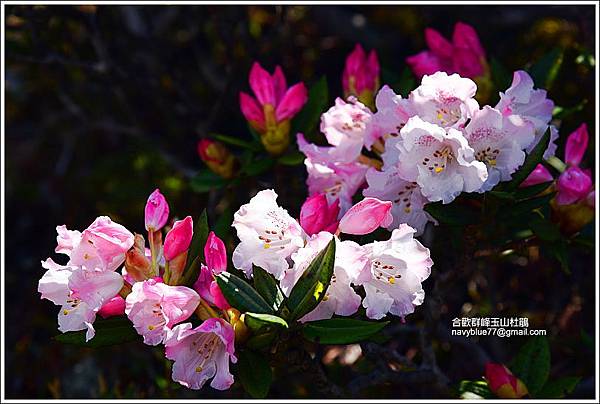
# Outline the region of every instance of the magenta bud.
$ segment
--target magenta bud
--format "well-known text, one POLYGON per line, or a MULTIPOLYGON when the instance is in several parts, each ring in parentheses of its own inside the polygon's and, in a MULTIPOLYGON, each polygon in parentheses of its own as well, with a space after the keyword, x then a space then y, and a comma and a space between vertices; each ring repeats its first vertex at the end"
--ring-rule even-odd
POLYGON ((393 220, 391 213, 392 201, 382 201, 376 198, 367 197, 350 208, 345 214, 340 221, 339 228, 342 233, 358 235, 362 235, 371 233, 380 226, 385 227, 390 225, 393 220))
POLYGON ((325 194, 316 194, 306 199, 301 209, 299 221, 301 226, 309 236, 320 232, 321 231, 327 231, 333 233, 336 231, 339 223, 338 216, 340 211, 339 200, 338 198, 330 205, 327 201, 325 194))
POLYGON ((206 264, 211 271, 216 274, 226 270, 227 268, 227 259, 226 248, 222 240, 218 237, 217 237, 213 231, 211 231, 207 239, 206 243, 204 247, 204 253, 206 264))
POLYGON ((591 190, 593 185, 591 175, 578 167, 569 167, 561 174, 557 182, 557 191, 556 202, 560 205, 565 205, 572 204, 586 197, 591 190))
POLYGON ((106 302, 100 309, 97 313, 103 318, 107 318, 111 317, 125 314, 125 301, 122 296, 117 295, 111 299, 106 302))
POLYGON ((231 307, 222 293, 222 292, 216 281, 212 281, 210 285, 210 293, 213 299, 213 301, 214 305, 218 307, 219 309, 224 310, 228 309, 231 307))
POLYGON ((187 216, 186 218, 175 222, 172 229, 166 234, 164 245, 164 256, 167 261, 171 260, 183 253, 189 248, 193 234, 193 222, 191 216, 187 216))
POLYGON ((522 188, 535 185, 551 181, 553 180, 553 176, 542 164, 538 164, 535 168, 523 182, 518 186, 522 188))
POLYGON ((508 368, 501 364, 487 363, 485 367, 485 377, 488 383, 490 389, 498 398, 512 399, 521 398, 528 394, 527 388, 522 381, 512 374, 508 368))
POLYGON ((160 230, 167 222, 169 214, 169 206, 164 196, 160 192, 158 188, 150 194, 145 207, 145 227, 147 231, 152 231, 154 232, 160 230))
POLYGON ((568 136, 566 144, 565 155, 565 161, 568 165, 575 166, 579 165, 584 155, 588 145, 589 138, 587 126, 584 122, 573 132, 568 136))

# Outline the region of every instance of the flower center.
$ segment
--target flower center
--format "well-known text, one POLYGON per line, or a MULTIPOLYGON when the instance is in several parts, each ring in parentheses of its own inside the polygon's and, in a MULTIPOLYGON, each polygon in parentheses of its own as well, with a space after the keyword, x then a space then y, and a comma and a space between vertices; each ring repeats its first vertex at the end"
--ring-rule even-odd
POLYGON ((397 269, 394 265, 384 262, 379 259, 375 259, 372 263, 371 267, 372 273, 375 276, 376 280, 392 285, 396 284, 396 280, 401 278, 401 274, 397 273, 397 269))
POLYGON ((152 312, 152 316, 156 322, 151 324, 147 325, 148 330, 153 331, 154 329, 161 328, 166 324, 166 320, 161 307, 160 303, 156 303, 153 305, 152 312))
POLYGON ((199 362, 194 371, 200 373, 204 368, 207 362, 212 357, 215 350, 217 346, 218 338, 215 334, 211 333, 205 333, 192 342, 192 345, 198 354, 199 358, 199 362))
POLYGON ((274 211, 267 212, 267 219, 270 219, 270 227, 263 229, 257 238, 262 242, 264 250, 276 247, 280 249, 284 249, 286 245, 290 244, 291 240, 286 235, 286 223, 279 217, 278 213, 274 211))
POLYGON ((71 293, 68 297, 66 301, 66 305, 64 306, 70 306, 70 309, 63 308, 63 315, 67 316, 70 312, 75 310, 81 302, 81 300, 73 295, 73 293, 71 293))
POLYGON ((487 147, 486 149, 482 149, 476 152, 475 157, 478 161, 483 162, 491 166, 496 166, 497 160, 500 150, 498 149, 492 149, 492 147, 487 147))
POLYGON ((451 148, 447 146, 443 146, 442 148, 435 150, 431 156, 423 158, 421 164, 426 167, 430 171, 439 174, 444 171, 447 166, 454 158, 451 148))
POLYGON ((414 191, 418 186, 416 182, 412 182, 412 183, 405 185, 403 189, 398 192, 398 198, 394 200, 394 203, 399 204, 404 207, 403 209, 405 213, 410 213, 412 208, 411 207, 411 198, 414 191))

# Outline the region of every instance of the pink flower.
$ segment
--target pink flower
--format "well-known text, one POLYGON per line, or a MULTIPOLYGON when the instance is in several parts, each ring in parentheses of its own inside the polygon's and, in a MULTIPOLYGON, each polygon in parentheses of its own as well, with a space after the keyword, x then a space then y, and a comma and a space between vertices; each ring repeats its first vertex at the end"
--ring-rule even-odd
POLYGON ((132 292, 127 296, 125 312, 139 334, 143 336, 144 342, 149 345, 157 345, 164 341, 168 331, 176 324, 189 318, 199 304, 199 295, 193 290, 183 286, 171 286, 150 279, 145 281, 135 283, 132 288, 132 292))
POLYGON ((349 209, 340 220, 339 228, 342 233, 358 235, 362 235, 371 233, 379 227, 387 227, 393 220, 391 212, 392 206, 392 202, 388 201, 382 201, 376 198, 367 197, 356 204, 349 209))
POLYGON ((445 38, 437 31, 431 28, 425 29, 425 39, 429 49, 407 58, 406 61, 413 71, 416 76, 421 77, 425 75, 430 75, 440 71, 448 73, 457 73, 464 77, 474 78, 486 75, 487 65, 485 52, 473 27, 459 21, 455 26, 452 39, 452 43, 445 38))
POLYGON ((229 370, 229 362, 236 363, 237 359, 235 355, 234 340, 234 331, 231 325, 221 319, 212 318, 204 321, 200 326, 193 329, 191 323, 180 324, 170 331, 165 341, 165 353, 167 358, 173 360, 172 376, 173 380, 191 389, 197 390, 201 389, 206 381, 212 377, 211 387, 220 390, 226 390, 233 384, 234 380, 229 370))
POLYGON ((169 206, 164 196, 160 192, 158 188, 153 192, 152 192, 147 201, 145 208, 145 226, 147 231, 158 231, 166 224, 169 214, 169 206))
POLYGON ((572 204, 587 197, 588 193, 592 190, 593 184, 589 169, 587 172, 577 167, 568 167, 559 177, 557 183, 557 189, 556 202, 560 205, 565 205, 572 204))
POLYGON ((485 367, 485 377, 488 382, 488 385, 490 389, 497 397, 507 399, 515 399, 524 397, 528 394, 528 390, 521 380, 514 376, 510 370, 501 364, 487 363, 485 367))
POLYGON ((207 266, 215 273, 219 273, 227 269, 227 258, 226 249, 224 244, 222 240, 211 231, 207 239, 206 243, 204 247, 204 254, 207 266))
POLYGON ((401 129, 406 123, 410 117, 416 114, 410 101, 394 93, 392 89, 385 84, 377 94, 375 102, 377 111, 368 122, 364 137, 364 144, 370 150, 373 144, 381 137, 384 141, 390 137, 394 137, 398 136, 401 129))
POLYGON ((315 194, 315 195, 308 197, 302 206, 299 220, 300 224, 309 237, 323 230, 334 234, 337 229, 339 221, 337 220, 340 210, 338 198, 333 203, 329 204, 325 195, 323 194, 315 194))
POLYGON ((568 136, 566 144, 565 157, 565 161, 568 165, 575 166, 579 165, 584 155, 587 148, 589 138, 587 126, 584 122, 572 133, 568 136))
POLYGON ((379 80, 380 68, 377 53, 373 50, 367 55, 360 44, 356 44, 355 48, 347 57, 342 79, 344 94, 345 99, 351 95, 355 95, 364 103, 368 105, 372 104, 374 94, 379 87, 379 80))
POLYGON ((200 296, 203 299, 210 304, 216 306, 220 309, 225 310, 231 307, 223 295, 217 283, 214 278, 214 273, 209 267, 202 265, 198 278, 194 284, 193 287, 200 296))
POLYGON ((107 318, 115 316, 124 315, 125 313, 125 299, 118 295, 111 299, 106 302, 100 309, 97 313, 103 318, 107 318))
POLYGON ((529 175, 520 185, 520 187, 527 187, 547 182, 552 181, 553 177, 551 173, 540 163, 536 167, 529 175))
POLYGON ((191 242, 193 234, 193 222, 191 216, 187 216, 186 218, 175 222, 172 229, 166 234, 164 245, 164 255, 167 261, 173 260, 174 258, 187 251, 191 242))

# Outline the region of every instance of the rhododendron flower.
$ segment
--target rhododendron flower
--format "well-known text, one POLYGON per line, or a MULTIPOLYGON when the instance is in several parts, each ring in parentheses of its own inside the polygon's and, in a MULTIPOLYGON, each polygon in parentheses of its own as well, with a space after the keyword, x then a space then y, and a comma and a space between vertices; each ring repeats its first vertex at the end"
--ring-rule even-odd
POLYGON ((431 28, 426 28, 425 33, 425 39, 429 49, 412 56, 406 58, 406 62, 411 68, 414 74, 420 77, 441 71, 449 73, 457 73, 464 77, 474 78, 484 76, 487 72, 488 67, 485 52, 473 27, 461 22, 457 22, 454 28, 452 43, 445 38, 437 31, 431 28))
POLYGON ((397 167, 401 177, 407 181, 416 182, 421 188, 421 192, 428 200, 449 203, 462 192, 472 192, 478 190, 487 179, 486 165, 474 159, 474 152, 460 132, 452 128, 447 132, 439 126, 426 122, 415 116, 410 119, 401 131, 402 141, 396 144, 399 151, 397 167))
POLYGON ((315 194, 315 195, 308 197, 302 206, 300 214, 299 221, 301 226, 309 237, 322 231, 333 233, 337 230, 339 222, 338 217, 340 210, 339 201, 337 198, 332 204, 328 203, 326 196, 323 194, 315 194))
POLYGON ((392 203, 388 201, 382 201, 376 198, 367 197, 350 208, 341 219, 339 225, 339 229, 342 233, 358 235, 362 235, 371 233, 379 227, 386 227, 390 225, 393 220, 391 213, 392 203))
POLYGON ((379 91, 376 97, 376 107, 377 111, 369 121, 365 133, 364 145, 369 149, 379 139, 385 140, 390 136, 394 137, 399 136, 400 130, 406 123, 410 117, 416 114, 410 101, 394 93, 392 89, 385 84, 379 91))
POLYGON ((125 313, 125 300, 119 294, 106 302, 100 309, 97 314, 103 318, 107 318, 115 316, 124 315, 125 313))
POLYGON ((380 65, 375 50, 371 50, 367 56, 364 50, 360 44, 356 44, 355 48, 347 57, 345 66, 342 78, 342 82, 345 98, 351 95, 356 95, 360 101, 367 105, 372 105, 373 97, 379 86, 380 65))
POLYGON ((233 177, 235 173, 236 160, 234 155, 230 152, 228 148, 220 142, 206 138, 200 140, 197 145, 198 154, 203 162, 207 165, 210 170, 222 177, 226 179, 229 179, 233 177))
POLYGON ((151 231, 153 232, 162 229, 168 220, 169 212, 169 206, 164 196, 160 192, 158 188, 150 194, 145 207, 145 227, 147 231, 151 231))
POLYGON ((363 195, 367 197, 373 197, 383 200, 391 201, 392 205, 391 212, 394 220, 386 227, 390 231, 396 228, 402 223, 406 223, 417 230, 417 235, 421 235, 428 221, 436 222, 423 208, 428 201, 422 194, 420 188, 416 182, 410 182, 402 179, 394 168, 383 171, 378 171, 374 168, 370 168, 366 175, 368 186, 363 192, 363 195))
POLYGON ((201 269, 197 280, 193 286, 202 299, 222 309, 226 309, 230 307, 229 303, 227 302, 214 278, 214 274, 219 274, 227 269, 227 258, 225 245, 222 240, 211 231, 204 247, 204 256, 206 261, 206 265, 201 265, 201 269))
POLYGON ((476 83, 467 78, 462 77, 457 74, 448 75, 444 72, 439 72, 422 78, 421 85, 411 92, 409 96, 410 101, 415 113, 423 120, 445 128, 450 127, 460 128, 479 108, 477 101, 473 98, 477 89, 476 83))
POLYGON ((223 241, 212 231, 211 231, 208 236, 206 243, 204 247, 204 256, 206 260, 206 265, 215 273, 219 273, 227 269, 227 259, 226 248, 223 241))
POLYGON ((587 126, 584 122, 573 132, 567 137, 565 152, 565 161, 568 165, 577 166, 579 165, 584 155, 588 145, 589 138, 587 126))
POLYGON ((380 319, 388 313, 402 317, 412 313, 415 307, 423 303, 424 297, 424 292, 421 284, 430 274, 432 263, 429 250, 412 237, 416 230, 407 225, 401 224, 398 229, 393 230, 391 237, 388 241, 376 241, 363 247, 368 259, 367 265, 371 275, 371 279, 363 283, 366 296, 363 302, 368 317, 374 319, 380 319))
POLYGON ((336 147, 337 162, 352 162, 356 160, 360 154, 365 141, 365 130, 373 113, 354 97, 349 97, 347 102, 337 97, 335 105, 326 112, 321 115, 321 131, 325 136, 330 144, 336 147))
POLYGON ((337 160, 339 149, 336 147, 321 147, 307 143, 303 135, 298 133, 297 138, 299 149, 308 157, 304 160, 308 175, 307 182, 309 195, 321 194, 325 194, 330 204, 339 199, 340 207, 342 215, 352 204, 352 198, 364 182, 365 174, 369 166, 358 162, 343 163, 337 160))
POLYGON ((149 345, 157 345, 163 342, 169 330, 176 324, 189 318, 199 304, 199 295, 193 290, 183 286, 170 286, 152 279, 135 283, 132 287, 132 292, 127 296, 125 312, 139 334, 143 336, 144 342, 149 345))
POLYGON ((262 135, 261 139, 268 152, 275 154, 279 154, 287 148, 289 141, 290 119, 299 112, 307 100, 307 90, 303 83, 298 83, 287 89, 286 79, 281 68, 277 66, 272 76, 255 61, 250 72, 249 83, 255 95, 256 99, 244 92, 240 92, 240 104, 242 112, 252 127, 262 135))
MULTIPOLYGON (((352 288, 351 283, 359 279, 367 264, 367 258, 361 246, 352 241, 340 241, 336 236, 336 248, 334 272, 330 284, 318 306, 312 311, 301 318, 300 322, 312 321, 330 318, 335 314, 345 316, 349 316, 355 313, 360 306, 361 298, 352 288)), ((285 275, 280 284, 284 293, 288 296, 295 285, 314 258, 324 249, 334 236, 328 232, 320 232, 310 238, 305 246, 292 255, 294 265, 285 275)))
POLYGON ((540 162, 535 168, 523 182, 518 186, 523 187, 527 187, 547 182, 552 181, 553 177, 546 167, 544 167, 540 162))
MULTIPOLYGON (((527 153, 531 152, 537 144, 548 128, 554 106, 553 100, 547 99, 547 94, 545 90, 539 89, 534 89, 534 84, 532 78, 524 71, 516 71, 513 75, 513 80, 511 85, 504 93, 500 93, 500 100, 495 108, 501 111, 505 115, 509 115, 513 114, 520 115, 524 120, 532 122, 535 127, 536 133, 535 138, 527 148, 527 153)), ((550 143, 544 154, 544 159, 547 159, 555 154, 556 148, 555 142, 558 137, 558 132, 555 126, 550 126, 550 143)))
POLYGON ((511 371, 503 365, 492 363, 487 363, 485 367, 485 377, 488 383, 490 389, 498 398, 511 399, 522 398, 528 394, 527 388, 520 379, 513 375, 511 371))
POLYGON ((264 190, 257 193, 248 204, 243 205, 234 215, 233 225, 241 242, 233 252, 232 260, 235 267, 244 271, 249 278, 252 272, 252 264, 259 266, 279 279, 283 277, 288 267, 288 258, 299 248, 303 246, 306 235, 297 221, 289 215, 286 210, 277 205, 277 194, 272 190, 264 190))
POLYGON ((560 205, 565 205, 574 203, 587 197, 588 193, 592 190, 593 184, 589 170, 583 170, 578 167, 568 167, 559 177, 556 185, 557 189, 556 202, 560 205))
POLYGON ((172 379, 186 387, 196 390, 201 389, 207 380, 213 378, 209 386, 219 390, 226 390, 233 384, 234 380, 229 370, 229 362, 236 363, 237 359, 234 346, 234 331, 230 324, 219 318, 212 318, 204 321, 200 326, 193 328, 191 323, 180 324, 170 331, 165 341, 165 354, 167 358, 173 360, 172 379))
POLYGON ((518 115, 509 115, 503 116, 497 109, 487 106, 480 110, 475 112, 470 122, 465 128, 464 132, 469 144, 475 151, 475 158, 486 165, 488 170, 488 178, 478 192, 485 192, 490 190, 501 181, 507 181, 511 179, 511 175, 522 165, 525 159, 524 149, 533 141, 535 130, 532 123, 525 121, 518 115))

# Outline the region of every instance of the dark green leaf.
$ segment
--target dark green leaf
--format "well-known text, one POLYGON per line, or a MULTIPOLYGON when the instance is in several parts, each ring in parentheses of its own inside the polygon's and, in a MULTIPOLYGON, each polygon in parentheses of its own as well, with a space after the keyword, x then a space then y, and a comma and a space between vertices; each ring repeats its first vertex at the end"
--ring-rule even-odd
POLYGON ((249 131, 255 142, 255 143, 260 144, 261 144, 260 134, 248 123, 248 125, 247 126, 249 131))
POLYGON ((223 272, 214 276, 226 300, 235 308, 243 312, 262 313, 273 314, 273 311, 268 304, 256 290, 250 285, 242 279, 228 272, 223 272))
POLYGON ((323 76, 310 88, 307 103, 295 118, 292 123, 292 128, 291 132, 292 136, 299 132, 303 133, 307 136, 314 132, 318 129, 321 115, 326 109, 329 104, 329 97, 327 81, 325 76, 323 76))
POLYGON ((65 344, 71 344, 86 347, 95 348, 115 345, 137 340, 141 341, 141 338, 133 327, 132 323, 125 317, 118 317, 102 320, 99 319, 94 322, 94 326, 96 333, 93 339, 85 343, 86 330, 68 332, 55 336, 54 339, 65 344))
POLYGON ((262 157, 261 159, 253 161, 245 165, 241 168, 241 172, 249 176, 256 176, 264 173, 270 169, 273 165, 275 161, 272 157, 262 157))
POLYGON ((334 268, 335 256, 335 239, 332 239, 328 244, 313 260, 309 265, 293 288, 288 299, 288 306, 291 310, 290 317, 293 320, 300 318, 314 309, 321 301, 325 295, 330 283, 334 268))
POLYGON ((274 331, 270 331, 272 332, 263 333, 252 336, 245 344, 248 348, 255 350, 259 350, 267 348, 271 346, 276 337, 277 337, 278 333, 274 331))
POLYGON ((234 214, 231 208, 228 207, 223 210, 214 226, 214 231, 216 235, 222 239, 226 239, 230 232, 234 214))
POLYGON ((190 265, 184 272, 181 278, 177 283, 184 286, 192 287, 198 278, 201 269, 202 259, 199 255, 193 260, 191 261, 190 265))
POLYGON ((496 58, 492 58, 491 61, 490 66, 493 83, 498 91, 504 91, 510 86, 512 78, 510 73, 496 58))
POLYGON ((261 147, 260 143, 252 142, 245 141, 239 138, 231 136, 220 134, 211 134, 215 139, 227 144, 237 146, 246 149, 256 151, 260 151, 261 147))
POLYGON ((495 398, 489 387, 487 382, 483 380, 472 381, 470 380, 461 380, 459 387, 459 394, 461 398, 466 399, 491 398, 495 398))
POLYGON ((425 205, 424 209, 442 224, 451 225, 457 225, 462 226, 477 223, 478 219, 478 214, 473 208, 469 208, 456 202, 451 204, 443 204, 439 201, 434 203, 429 203, 425 205))
POLYGON ((200 257, 200 262, 205 262, 204 255, 204 249, 209 233, 208 219, 206 210, 205 208, 194 223, 193 234, 188 253, 184 275, 191 266, 194 260, 198 257, 200 257))
POLYGON ((568 252, 568 248, 567 244, 565 240, 560 238, 547 245, 547 247, 550 251, 552 255, 559 262, 561 266, 561 270, 567 275, 571 274, 569 266, 568 252))
POLYGON ((544 206, 547 206, 552 198, 553 198, 555 193, 550 193, 535 198, 527 199, 506 207, 505 209, 500 212, 499 217, 502 220, 510 218, 515 218, 524 214, 528 214, 534 210, 544 206))
POLYGON ((540 239, 544 241, 555 241, 561 238, 561 234, 559 228, 553 223, 539 216, 535 216, 528 222, 529 226, 536 235, 540 239))
POLYGON ((510 368, 516 376, 522 380, 526 385, 531 396, 535 397, 547 381, 550 370, 550 352, 548 342, 545 336, 537 336, 532 338, 521 347, 510 368))
POLYGON ((521 183, 525 180, 538 164, 542 162, 544 153, 548 146, 550 139, 550 129, 548 129, 531 152, 526 158, 522 166, 512 175, 512 180, 504 186, 509 190, 516 190, 521 183))
POLYGON ((574 106, 566 108, 560 107, 561 106, 556 106, 553 111, 553 118, 556 119, 563 120, 568 117, 575 113, 579 112, 583 110, 588 101, 587 99, 583 99, 583 100, 574 106))
POLYGON ((244 316, 244 321, 247 326, 254 331, 257 331, 265 327, 279 327, 288 328, 287 322, 283 319, 277 316, 268 314, 254 313, 247 312, 244 316))
POLYGON ((285 165, 292 165, 290 166, 298 165, 303 163, 306 157, 303 153, 297 152, 293 152, 282 156, 277 159, 278 163, 285 165))
POLYGON ((272 371, 270 366, 265 357, 249 350, 244 350, 239 353, 238 370, 238 375, 244 389, 251 396, 256 399, 261 399, 266 397, 269 391, 272 380, 272 371))
POLYGON ((284 300, 284 296, 277 283, 274 277, 263 269, 253 265, 253 279, 255 288, 259 293, 275 311, 278 311, 284 300))
POLYGON ((199 193, 203 193, 208 192, 214 189, 218 189, 226 185, 227 185, 228 181, 208 169, 206 169, 199 172, 192 178, 190 183, 191 189, 195 192, 199 193))
POLYGON ((556 48, 551 51, 540 58, 529 70, 529 72, 537 88, 549 89, 552 85, 561 67, 563 59, 563 53, 560 49, 556 48))
POLYGON ((397 83, 393 88, 396 89, 396 92, 404 97, 408 97, 409 93, 416 87, 416 81, 413 73, 411 69, 407 66, 403 70, 401 74, 397 83))
POLYGON ((564 377, 559 379, 548 381, 541 390, 537 394, 536 398, 543 398, 547 399, 558 398, 564 398, 568 394, 572 393, 581 379, 580 377, 564 377))
POLYGON ((306 323, 302 330, 303 336, 311 341, 315 341, 321 344, 348 344, 358 342, 366 339, 372 336, 384 328, 389 322, 384 322, 366 321, 347 318, 333 318, 331 319, 314 321, 306 323))
POLYGON ((522 188, 518 188, 514 193, 515 198, 520 200, 529 198, 537 195, 544 191, 554 183, 550 181, 543 183, 534 185, 522 188))

